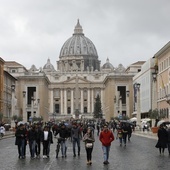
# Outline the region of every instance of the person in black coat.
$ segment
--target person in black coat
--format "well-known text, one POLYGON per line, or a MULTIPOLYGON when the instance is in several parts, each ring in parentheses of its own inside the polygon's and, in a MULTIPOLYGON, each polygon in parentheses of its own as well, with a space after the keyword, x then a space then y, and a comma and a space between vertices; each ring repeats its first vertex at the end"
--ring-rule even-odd
POLYGON ((62 158, 67 157, 67 140, 69 133, 67 128, 65 124, 63 122, 60 126, 59 130, 58 131, 59 136, 60 140, 61 148, 62 158))
POLYGON ((128 132, 128 140, 129 142, 132 134, 132 128, 130 124, 127 124, 128 132))
POLYGON ((158 139, 157 143, 155 147, 158 148, 159 148, 159 150, 160 154, 164 154, 165 147, 166 149, 167 147, 168 135, 167 131, 162 124, 161 126, 160 124, 160 129, 159 127, 158 132, 157 136, 158 134, 158 139))
POLYGON ((41 146, 41 138, 43 131, 41 125, 42 124, 37 124, 36 126, 36 130, 37 134, 36 139, 35 151, 37 158, 40 158, 41 146))
POLYGON ((25 152, 26 138, 26 132, 24 128, 24 124, 20 124, 17 128, 15 135, 16 136, 15 145, 19 146, 18 147, 18 154, 19 154, 18 158, 20 159, 22 159, 20 158, 25 159, 25 152))
POLYGON ((28 132, 28 136, 27 137, 29 145, 31 158, 32 159, 36 158, 35 157, 35 149, 37 137, 37 133, 35 125, 32 125, 28 132))
POLYGON ((122 127, 123 137, 123 141, 125 147, 126 145, 128 132, 128 128, 126 123, 123 123, 122 127))
POLYGON ((43 144, 43 158, 49 158, 50 148, 50 144, 53 143, 53 139, 52 132, 51 132, 49 127, 47 126, 45 126, 41 137, 41 141, 43 144))
POLYGON ((168 136, 168 140, 167 145, 169 154, 170 156, 170 128, 169 126, 167 130, 168 136))

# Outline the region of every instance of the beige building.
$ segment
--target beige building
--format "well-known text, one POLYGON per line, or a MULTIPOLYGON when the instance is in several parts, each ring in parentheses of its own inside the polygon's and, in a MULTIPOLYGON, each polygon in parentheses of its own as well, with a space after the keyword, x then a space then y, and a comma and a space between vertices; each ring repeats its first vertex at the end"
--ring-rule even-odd
POLYGON ((76 115, 80 118, 93 118, 94 107, 96 96, 99 95, 101 100, 103 116, 109 121, 112 117, 126 115, 130 117, 133 110, 133 76, 140 71, 142 63, 138 62, 133 64, 126 69, 120 64, 114 68, 107 57, 106 62, 102 67, 95 46, 91 40, 84 36, 82 27, 78 21, 73 34, 63 45, 60 52, 59 59, 57 62, 57 69, 55 69, 49 58, 43 68, 37 69, 34 65, 28 70, 23 66, 16 62, 11 65, 9 61, 5 63, 5 69, 10 72, 13 76, 17 78, 16 90, 15 92, 17 100, 17 106, 19 113, 23 115, 24 121, 29 121, 33 117, 43 117, 45 122, 51 119, 76 117, 76 115))
POLYGON ((0 56, 0 112, 2 115, 3 109, 3 96, 4 82, 3 84, 4 80, 4 61, 0 56))
POLYGON ((3 116, 3 122, 10 123, 12 117, 14 113, 15 108, 15 103, 16 99, 14 95, 14 90, 15 86, 16 78, 12 76, 9 72, 4 70, 5 61, 1 58, 0 59, 0 112, 3 116))
POLYGON ((161 115, 165 115, 166 119, 169 119, 170 121, 170 42, 169 42, 157 52, 154 57, 157 59, 158 68, 157 81, 157 107, 160 112, 161 115))

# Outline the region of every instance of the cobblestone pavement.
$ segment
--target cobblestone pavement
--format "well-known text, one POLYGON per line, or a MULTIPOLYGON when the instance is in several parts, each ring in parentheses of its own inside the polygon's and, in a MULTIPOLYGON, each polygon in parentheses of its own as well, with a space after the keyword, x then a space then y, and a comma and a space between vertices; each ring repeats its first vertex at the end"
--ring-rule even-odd
POLYGON ((67 158, 61 158, 61 152, 58 159, 55 158, 56 139, 54 137, 54 142, 51 146, 50 159, 43 159, 43 158, 31 160, 30 158, 29 149, 27 145, 27 150, 26 159, 22 160, 18 159, 17 147, 14 144, 16 139, 13 137, 0 140, 0 170, 57 170, 55 169, 62 170, 95 170, 127 170, 125 169, 132 170, 168 170, 170 166, 170 158, 168 155, 168 151, 166 150, 164 155, 159 155, 158 149, 154 148, 157 141, 156 135, 153 135, 148 133, 146 134, 142 132, 135 132, 132 136, 131 142, 128 142, 126 147, 120 147, 118 140, 113 141, 110 152, 109 165, 103 165, 103 156, 100 142, 96 135, 96 140, 93 152, 93 163, 90 167, 86 165, 86 155, 83 142, 81 142, 81 156, 73 158, 72 147, 72 143, 68 140, 68 147, 67 158), (155 138, 150 138, 153 136, 155 138))

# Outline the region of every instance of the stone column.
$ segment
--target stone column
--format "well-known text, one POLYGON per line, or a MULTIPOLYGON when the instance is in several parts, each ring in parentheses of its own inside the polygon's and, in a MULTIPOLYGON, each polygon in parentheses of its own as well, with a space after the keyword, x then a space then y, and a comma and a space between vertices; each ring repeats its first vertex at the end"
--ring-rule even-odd
POLYGON ((90 89, 87 90, 87 96, 88 94, 87 99, 87 112, 90 113, 90 89))
POLYGON ((84 113, 84 101, 83 94, 84 90, 82 88, 81 91, 81 113, 84 113))
MULTIPOLYGON (((53 90, 50 90, 50 112, 53 113, 54 111, 54 106, 53 99, 54 97, 53 90)), ((39 105, 38 104, 38 106, 39 106, 39 105)))
POLYGON ((63 89, 60 89, 60 101, 61 109, 61 113, 62 115, 64 111, 63 104, 63 89))
POLYGON ((94 110, 94 89, 92 87, 91 92, 91 111, 93 114, 94 110))
POLYGON ((119 96, 119 113, 122 117, 122 96, 119 96))
POLYGON ((102 88, 101 91, 101 103, 102 113, 104 117, 105 104, 104 99, 104 93, 102 88))
POLYGON ((11 107, 11 116, 9 117, 13 117, 15 113, 15 91, 16 90, 12 89, 12 94, 11 107))
POLYGON ((31 118, 35 117, 34 116, 34 97, 31 97, 31 118))
POLYGON ((74 89, 71 89, 71 114, 74 115, 74 89))
POLYGON ((40 117, 40 99, 37 99, 37 117, 40 117))
POLYGON ((67 115, 67 89, 64 89, 64 114, 67 115))

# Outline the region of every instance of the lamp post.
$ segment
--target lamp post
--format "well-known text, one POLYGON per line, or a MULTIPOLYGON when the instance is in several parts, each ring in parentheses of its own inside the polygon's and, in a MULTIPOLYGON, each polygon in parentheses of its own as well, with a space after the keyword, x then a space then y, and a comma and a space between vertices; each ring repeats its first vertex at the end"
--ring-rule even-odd
POLYGON ((129 93, 130 93, 128 89, 126 92, 126 114, 129 118, 130 117, 129 104, 129 93))
POLYGON ((13 85, 15 84, 11 85, 12 98, 11 103, 11 107, 12 105, 11 110, 11 117, 13 117, 15 108, 15 85, 13 85))
POLYGON ((157 99, 156 92, 157 86, 156 88, 157 74, 158 73, 154 72, 152 73, 153 83, 153 90, 152 103, 152 110, 153 110, 157 108, 157 99))
MULTIPOLYGON (((11 117, 12 119, 15 113, 15 85, 14 84, 12 85, 11 86, 12 99, 11 102, 11 117)), ((15 123, 13 119, 11 122, 11 127, 14 128, 15 127, 15 123)))
POLYGON ((32 95, 31 100, 31 117, 32 119, 34 117, 33 112, 34 114, 33 108, 34 110, 34 97, 32 95))
POLYGON ((136 82, 135 87, 137 90, 137 126, 138 124, 140 128, 141 121, 141 117, 140 106, 140 85, 141 84, 137 83, 136 82))
POLYGON ((119 118, 122 118, 123 114, 122 116, 122 96, 120 94, 119 99, 119 118))
POLYGON ((37 99, 37 117, 40 117, 39 107, 40 105, 40 99, 37 99))
POLYGON ((23 93, 23 121, 26 122, 27 122, 27 115, 25 109, 26 111, 26 91, 21 92, 23 93))

